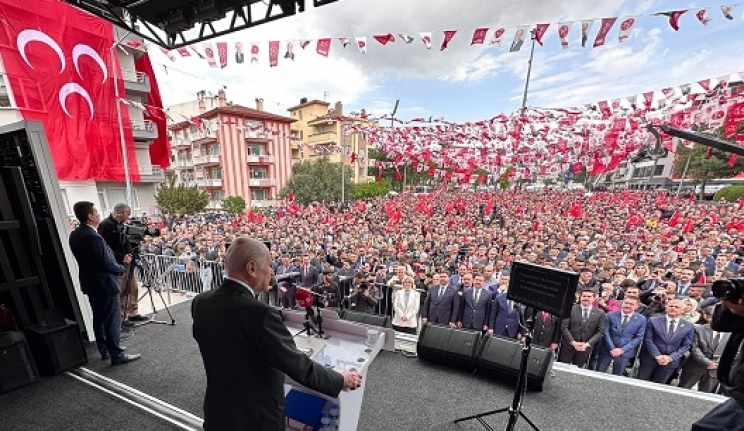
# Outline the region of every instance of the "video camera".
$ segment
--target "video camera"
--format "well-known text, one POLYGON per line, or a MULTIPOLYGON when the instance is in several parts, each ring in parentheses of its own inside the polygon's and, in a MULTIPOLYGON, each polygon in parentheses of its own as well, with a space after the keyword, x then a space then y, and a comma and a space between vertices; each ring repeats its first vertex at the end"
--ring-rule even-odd
POLYGON ((144 222, 146 221, 136 218, 131 218, 129 224, 122 225, 122 233, 126 242, 131 250, 133 257, 139 256, 139 249, 140 243, 144 240, 145 236, 157 237, 161 235, 160 228, 151 228, 144 222))
POLYGON ((711 292, 713 296, 720 300, 724 300, 737 301, 744 296, 744 278, 735 278, 731 279, 719 280, 714 282, 711 287, 711 292))

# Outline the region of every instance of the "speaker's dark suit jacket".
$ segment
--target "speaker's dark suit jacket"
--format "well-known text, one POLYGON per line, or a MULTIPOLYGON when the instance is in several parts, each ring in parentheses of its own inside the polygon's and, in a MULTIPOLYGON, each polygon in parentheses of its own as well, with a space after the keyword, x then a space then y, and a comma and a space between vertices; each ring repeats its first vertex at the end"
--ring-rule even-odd
POLYGON ((83 224, 71 232, 69 239, 70 248, 78 263, 79 269, 79 278, 82 292, 88 295, 108 296, 118 295, 120 291, 119 277, 124 274, 125 268, 116 261, 113 253, 104 240, 93 227, 83 224))
POLYGON ((461 297, 458 293, 456 288, 448 286, 444 286, 447 288, 440 300, 439 296, 441 285, 431 287, 428 292, 422 311, 422 317, 428 319, 429 322, 447 326, 450 322, 457 323, 461 297))
POLYGON ((192 304, 193 336, 199 345, 207 374, 207 386, 204 404, 204 428, 208 431, 232 431, 236 430, 285 431, 284 400, 284 388, 285 374, 300 384, 330 396, 337 397, 343 386, 343 376, 316 363, 297 349, 290 333, 275 310, 259 300, 242 284, 228 279, 218 289, 202 293, 195 297, 192 304))

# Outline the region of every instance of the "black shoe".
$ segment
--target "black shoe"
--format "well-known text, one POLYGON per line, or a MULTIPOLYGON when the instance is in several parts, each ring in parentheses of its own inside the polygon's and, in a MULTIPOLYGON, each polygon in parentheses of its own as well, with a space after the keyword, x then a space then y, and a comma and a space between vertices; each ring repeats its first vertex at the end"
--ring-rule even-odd
POLYGON ((131 316, 128 319, 128 321, 133 322, 140 322, 149 320, 149 318, 145 316, 138 314, 139 315, 131 316))
POLYGON ((104 361, 108 360, 109 358, 110 360, 110 355, 107 353, 103 354, 101 354, 101 359, 104 361))
POLYGON ((141 358, 141 355, 137 354, 122 354, 121 356, 114 358, 112 358, 111 362, 111 366, 118 365, 129 363, 137 360, 141 358))
POLYGON ((126 320, 122 322, 122 327, 130 327, 134 326, 134 322, 133 322, 129 320, 126 320))

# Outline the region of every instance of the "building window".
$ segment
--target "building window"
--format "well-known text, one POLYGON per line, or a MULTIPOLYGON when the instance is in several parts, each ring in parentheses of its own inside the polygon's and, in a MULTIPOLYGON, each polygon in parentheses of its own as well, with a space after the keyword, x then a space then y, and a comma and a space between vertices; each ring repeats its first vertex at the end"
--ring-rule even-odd
POLYGON ((69 202, 67 192, 65 189, 61 189, 61 194, 65 210, 68 215, 73 215, 69 202))
POLYGON ((8 108, 15 107, 10 96, 9 86, 8 81, 6 75, 0 75, 1 79, 0 80, 0 108, 8 108))
POLYGON ((297 111, 299 112, 299 120, 302 120, 303 118, 303 114, 302 110, 297 111))
POLYGON ((248 151, 249 155, 254 156, 259 156, 266 155, 265 145, 255 144, 251 144, 249 145, 248 146, 248 151))
POLYGON ((213 197, 213 199, 212 200, 220 202, 224 200, 226 198, 224 190, 215 190, 212 195, 213 197))
POLYGON ((204 155, 210 155, 214 156, 221 155, 221 149, 220 144, 213 144, 215 145, 210 145, 206 146, 206 144, 203 148, 202 151, 204 155))
POLYGON ((358 170, 358 177, 359 175, 360 179, 364 179, 365 176, 366 178, 366 168, 364 167, 360 167, 358 170))
POLYGON ((253 179, 267 179, 268 177, 268 171, 266 167, 251 167, 250 172, 250 178, 253 179))
POLYGON ((262 201, 269 200, 269 196, 268 191, 267 189, 252 189, 251 192, 251 200, 254 201, 262 201))
POLYGON ((299 134, 299 138, 300 140, 304 139, 303 133, 304 134, 302 130, 300 130, 299 134))
POLYGON ((223 179, 223 172, 222 168, 214 168, 207 171, 208 179, 215 179, 219 180, 223 179))
MULTIPOLYGON (((109 211, 112 210, 114 205, 121 203, 127 203, 126 193, 126 189, 122 188, 110 188, 104 190, 105 194, 105 198, 109 211)), ((132 198, 133 202, 131 203, 133 212, 139 207, 138 201, 137 190, 132 188, 132 198)), ((99 193, 99 200, 100 198, 100 191, 99 193)))
POLYGON ((663 173, 665 166, 666 165, 658 165, 655 167, 654 176, 661 176, 663 173))
POLYGON ((108 205, 106 199, 105 193, 102 191, 98 191, 99 207, 99 212, 102 214, 106 212, 108 212, 108 205))

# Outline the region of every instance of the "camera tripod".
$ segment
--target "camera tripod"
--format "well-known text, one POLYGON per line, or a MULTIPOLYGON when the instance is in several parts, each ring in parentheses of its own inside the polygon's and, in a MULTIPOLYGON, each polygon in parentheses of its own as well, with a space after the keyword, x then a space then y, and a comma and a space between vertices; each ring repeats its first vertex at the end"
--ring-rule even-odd
MULTIPOLYGON (((146 275, 146 271, 141 262, 141 258, 138 254, 135 259, 134 256, 128 268, 127 277, 127 284, 125 288, 128 289, 129 294, 126 296, 132 295, 133 280, 135 276, 135 268, 139 268, 142 272, 143 276, 143 287, 147 290, 138 298, 138 302, 145 298, 145 296, 149 296, 152 312, 151 316, 148 320, 132 324, 129 328, 134 328, 153 323, 167 325, 175 325, 176 323, 162 294, 162 288, 155 288, 168 315, 170 322, 162 320, 157 320, 157 313, 152 292, 154 286, 163 286, 163 281, 173 270, 177 264, 173 263, 154 280, 146 275)), ((128 317, 125 313, 124 320, 128 317)))

